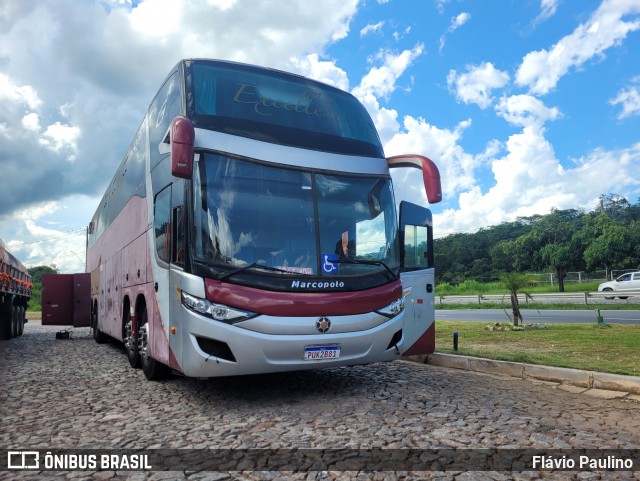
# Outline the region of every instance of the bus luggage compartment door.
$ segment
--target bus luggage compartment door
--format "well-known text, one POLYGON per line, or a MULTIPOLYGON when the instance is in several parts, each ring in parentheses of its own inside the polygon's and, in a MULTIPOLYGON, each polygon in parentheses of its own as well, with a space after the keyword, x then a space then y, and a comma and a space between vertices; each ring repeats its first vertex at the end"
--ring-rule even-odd
POLYGON ((44 275, 42 281, 42 325, 85 327, 90 326, 90 306, 91 302, 90 291, 90 273, 78 273, 76 274, 60 274, 44 275))

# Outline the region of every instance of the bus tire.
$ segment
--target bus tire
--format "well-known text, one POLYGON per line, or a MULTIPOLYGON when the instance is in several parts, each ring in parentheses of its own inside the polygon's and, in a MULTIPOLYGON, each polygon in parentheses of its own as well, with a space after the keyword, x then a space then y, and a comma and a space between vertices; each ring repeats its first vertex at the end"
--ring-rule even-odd
POLYGON ((93 337, 96 343, 102 344, 108 341, 107 336, 103 332, 99 330, 98 325, 98 311, 97 304, 93 310, 92 308, 91 317, 91 326, 93 334, 93 337))
POLYGON ((154 359, 149 355, 148 348, 148 326, 149 326, 146 306, 143 305, 138 317, 139 321, 139 333, 138 337, 139 355, 143 372, 146 378, 151 381, 156 381, 165 378, 168 374, 168 367, 154 359))
POLYGON ((140 356, 138 348, 138 335, 134 333, 133 320, 131 316, 129 306, 125 305, 123 316, 123 339, 128 360, 131 367, 135 368, 139 368, 141 364, 140 360, 140 356))

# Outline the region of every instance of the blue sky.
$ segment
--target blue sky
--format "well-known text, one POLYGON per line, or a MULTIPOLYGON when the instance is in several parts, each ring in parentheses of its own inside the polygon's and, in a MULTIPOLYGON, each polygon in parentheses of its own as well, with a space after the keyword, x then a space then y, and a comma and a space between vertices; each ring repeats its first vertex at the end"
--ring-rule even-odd
MULTIPOLYGON (((436 236, 476 230, 523 216, 548 213, 551 208, 591 209, 601 194, 617 193, 636 203, 640 194, 640 0, 363 0, 286 0, 147 0, 133 4, 123 0, 4 0, 0 7, 0 165, 4 187, 0 192, 0 238, 26 265, 55 264, 64 272, 83 271, 84 239, 82 234, 123 155, 151 99, 167 72, 180 58, 205 57, 228 59, 285 69, 327 82, 352 92, 365 104, 379 130, 387 155, 417 152, 437 162, 442 174, 444 201, 433 207, 436 236)), ((394 174, 396 197, 426 204, 417 171, 394 174)))

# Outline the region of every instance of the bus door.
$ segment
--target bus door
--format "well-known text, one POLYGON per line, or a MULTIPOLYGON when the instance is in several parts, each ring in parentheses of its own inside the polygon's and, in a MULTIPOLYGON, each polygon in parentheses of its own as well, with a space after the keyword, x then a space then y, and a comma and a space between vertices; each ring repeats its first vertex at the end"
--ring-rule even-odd
POLYGON ((399 237, 401 245, 401 278, 405 300, 405 319, 404 334, 405 356, 428 354, 433 352, 435 348, 434 295, 435 286, 433 244, 432 215, 429 209, 408 202, 402 201, 400 205, 400 233, 399 237))
MULTIPOLYGON (((167 333, 169 348, 180 366, 182 362, 182 354, 183 342, 187 342, 182 323, 182 307, 179 293, 184 279, 185 251, 185 225, 184 193, 185 185, 181 180, 177 179, 158 193, 155 199, 154 220, 156 253, 159 267, 154 274, 154 279, 158 286, 158 294, 157 299, 163 326, 167 333)), ((175 368, 168 353, 168 358, 160 360, 175 368)))

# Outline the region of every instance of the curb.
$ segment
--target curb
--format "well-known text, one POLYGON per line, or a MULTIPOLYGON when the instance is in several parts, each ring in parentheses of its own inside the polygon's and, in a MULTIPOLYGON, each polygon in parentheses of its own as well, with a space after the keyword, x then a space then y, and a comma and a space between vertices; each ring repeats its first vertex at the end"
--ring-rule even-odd
POLYGON ((559 388, 576 393, 584 393, 597 397, 609 399, 616 398, 627 398, 640 401, 640 376, 629 376, 567 368, 546 366, 488 359, 460 355, 437 353, 433 354, 404 358, 411 361, 438 366, 459 369, 488 374, 504 375, 513 377, 557 384, 559 388))

